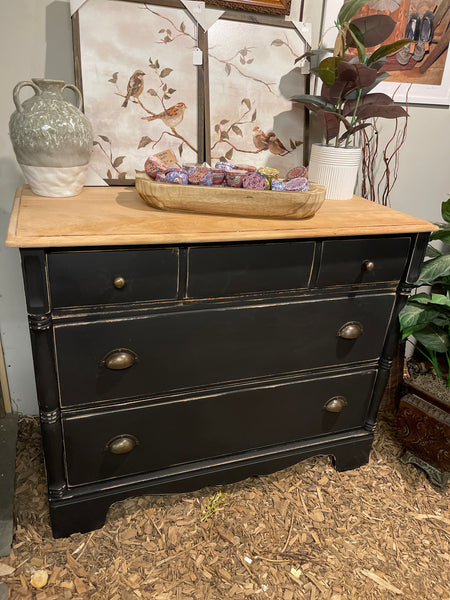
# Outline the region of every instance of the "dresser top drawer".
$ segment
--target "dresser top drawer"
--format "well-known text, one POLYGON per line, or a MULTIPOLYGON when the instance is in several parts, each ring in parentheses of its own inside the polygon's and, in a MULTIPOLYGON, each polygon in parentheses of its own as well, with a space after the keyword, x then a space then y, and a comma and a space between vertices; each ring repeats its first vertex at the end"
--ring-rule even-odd
POLYGON ((392 237, 324 240, 323 244, 317 281, 318 287, 354 284, 358 285, 371 283, 400 281, 408 259, 411 242, 410 237, 392 237))
POLYGON ((307 288, 309 284, 316 244, 312 241, 295 242, 287 241, 283 243, 242 244, 230 245, 189 247, 188 252, 187 298, 193 298, 231 296, 242 294, 307 288))
POLYGON ((145 249, 57 252, 48 253, 48 267, 51 301, 55 308, 104 304, 113 304, 130 302, 175 299, 178 293, 178 250, 171 248, 152 248, 145 249))

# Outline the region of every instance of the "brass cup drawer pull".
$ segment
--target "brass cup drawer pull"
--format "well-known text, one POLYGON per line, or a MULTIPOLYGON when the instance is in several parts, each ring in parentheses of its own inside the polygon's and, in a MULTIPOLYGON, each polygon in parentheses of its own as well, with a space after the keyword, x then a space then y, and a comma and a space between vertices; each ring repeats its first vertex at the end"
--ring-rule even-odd
POLYGON ((138 356, 132 351, 128 349, 124 349, 116 349, 110 352, 101 360, 100 365, 105 367, 111 370, 123 370, 132 367, 138 360, 138 356))
POLYGON ((365 271, 369 271, 370 272, 374 270, 375 268, 375 264, 372 260, 368 259, 363 262, 362 266, 365 271))
POLYGON ((113 438, 106 444, 105 449, 111 453, 117 455, 126 454, 132 451, 139 443, 138 439, 134 436, 130 434, 122 434, 113 438))
POLYGON ((113 281, 113 284, 116 289, 121 289, 125 287, 126 281, 124 277, 118 276, 119 277, 115 277, 113 281))
POLYGON ((344 324, 337 332, 337 336, 344 339, 351 340, 359 338, 364 332, 363 326, 360 322, 352 321, 344 324))
POLYGON ((348 404, 346 398, 342 396, 336 396, 331 398, 325 403, 324 408, 327 411, 333 413, 340 413, 348 404))

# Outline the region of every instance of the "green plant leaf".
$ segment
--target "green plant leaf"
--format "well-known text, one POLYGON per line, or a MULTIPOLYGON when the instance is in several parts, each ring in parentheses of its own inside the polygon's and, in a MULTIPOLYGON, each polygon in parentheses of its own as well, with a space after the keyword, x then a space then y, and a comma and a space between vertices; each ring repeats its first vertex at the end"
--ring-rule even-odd
POLYGON ((402 39, 400 40, 380 47, 368 58, 367 63, 368 66, 371 66, 378 61, 383 58, 389 55, 397 52, 408 43, 412 43, 410 39, 402 39))
POLYGON ((353 19, 352 19, 351 24, 360 30, 366 48, 371 48, 375 46, 378 46, 387 39, 395 29, 396 22, 389 15, 383 14, 375 14, 353 19))
POLYGON ((425 262, 423 266, 418 280, 415 285, 417 286, 434 283, 441 278, 450 276, 450 254, 443 255, 425 262))
POLYGON ((393 104, 387 105, 369 104, 358 108, 357 113, 358 119, 363 120, 375 117, 380 117, 390 119, 394 119, 402 117, 406 117, 408 114, 402 106, 397 105, 393 104))
MULTIPOLYGON (((430 294, 426 293, 419 293, 410 297, 409 302, 416 302, 422 304, 442 306, 446 307, 450 309, 450 298, 442 294, 438 294, 432 293, 430 294)), ((450 319, 449 324, 450 326, 450 319)))
POLYGON ((416 326, 422 326, 430 321, 425 307, 421 306, 408 302, 399 313, 400 326, 402 330, 406 328, 410 328, 416 326))
POLYGON ((366 55, 364 38, 359 28, 353 24, 350 24, 348 28, 347 45, 349 47, 354 47, 357 49, 360 62, 365 63, 366 55))
POLYGON ((353 126, 348 127, 346 132, 339 138, 339 143, 341 144, 353 135, 365 128, 370 127, 373 125, 370 123, 360 123, 359 125, 353 126))
POLYGON ((448 332, 432 323, 414 334, 414 337, 425 347, 436 352, 446 352, 450 347, 450 340, 448 332))
POLYGON ((338 26, 346 22, 350 21, 355 14, 361 8, 367 3, 367 0, 349 0, 349 2, 344 3, 340 10, 338 14, 337 21, 338 26))
MULTIPOLYGON (((383 93, 374 93, 363 96, 359 101, 358 106, 360 108, 367 105, 388 105, 392 104, 392 99, 387 95, 383 93)), ((346 116, 352 114, 356 107, 357 103, 356 99, 351 99, 346 101, 342 108, 342 114, 346 116)))
MULTIPOLYGON (((362 88, 361 91, 363 96, 364 96, 370 93, 372 89, 373 89, 381 82, 391 76, 389 73, 384 72, 382 73, 378 73, 375 81, 371 84, 362 88)), ((355 99, 357 96, 357 89, 345 95, 347 99, 355 99)), ((374 68, 373 64, 371 68, 374 68)))
POLYGON ((430 240, 440 240, 447 244, 450 244, 450 228, 448 225, 445 229, 443 228, 438 231, 432 233, 430 237, 430 240))
POLYGON ((450 199, 448 199, 448 200, 442 203, 441 210, 443 219, 448 223, 450 223, 450 199))
POLYGON ((359 63, 350 63, 344 60, 339 62, 337 66, 338 74, 334 83, 331 87, 327 89, 323 87, 321 91, 322 96, 335 103, 343 99, 347 99, 350 94, 370 86, 374 83, 378 75, 375 69, 370 68, 363 64, 359 63))
POLYGON ((430 244, 428 244, 426 251, 426 256, 430 258, 434 258, 443 254, 435 248, 430 244))
POLYGON ((310 110, 320 109, 325 110, 329 112, 335 112, 335 106, 331 103, 325 99, 320 96, 304 95, 297 95, 290 98, 290 100, 299 102, 306 105, 310 110))
POLYGON ((337 66, 340 61, 345 60, 341 57, 328 57, 321 61, 317 70, 317 74, 324 84, 330 87, 333 85, 337 76, 337 66))

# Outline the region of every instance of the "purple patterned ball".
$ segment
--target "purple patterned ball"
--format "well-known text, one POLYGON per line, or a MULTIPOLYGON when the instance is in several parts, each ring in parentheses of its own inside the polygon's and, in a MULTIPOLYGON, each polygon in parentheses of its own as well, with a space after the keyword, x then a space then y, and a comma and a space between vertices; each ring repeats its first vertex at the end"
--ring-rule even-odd
POLYGON ((284 180, 278 179, 273 179, 271 182, 271 189, 274 191, 286 191, 286 183, 284 180))
POLYGON ((255 172, 248 172, 243 178, 242 183, 243 187, 247 189, 260 190, 264 190, 268 189, 269 185, 267 178, 263 175, 259 173, 255 172))
POLYGON ((192 184, 201 184, 207 174, 210 173, 210 169, 206 167, 201 166, 197 166, 189 175, 189 183, 192 184))
POLYGON ((164 172, 157 172, 155 177, 155 181, 157 182, 164 183, 166 182, 166 177, 164 172))
POLYGON ((306 178, 302 177, 299 177, 292 179, 286 183, 286 190, 289 191, 296 191, 305 192, 309 190, 309 186, 308 181, 306 178))
POLYGON ((226 171, 222 169, 218 169, 214 168, 211 171, 213 179, 213 185, 219 185, 223 183, 225 178, 226 171))
POLYGON ((286 179, 290 180, 296 178, 300 177, 307 178, 307 168, 303 166, 298 166, 292 168, 287 172, 286 179))
POLYGON ((243 178, 247 175, 247 171, 237 170, 233 170, 226 171, 226 182, 229 187, 236 187, 234 188, 242 187, 243 183, 243 178))
POLYGON ((200 187, 201 186, 210 186, 212 185, 214 180, 213 174, 209 169, 204 175, 199 182, 200 187))
POLYGON ((188 175, 184 170, 180 169, 171 169, 165 172, 165 180, 170 183, 181 184, 188 184, 189 179, 188 175))
POLYGON ((231 170, 235 168, 231 163, 225 162, 221 161, 223 162, 217 162, 215 166, 215 169, 218 169, 227 171, 231 170))

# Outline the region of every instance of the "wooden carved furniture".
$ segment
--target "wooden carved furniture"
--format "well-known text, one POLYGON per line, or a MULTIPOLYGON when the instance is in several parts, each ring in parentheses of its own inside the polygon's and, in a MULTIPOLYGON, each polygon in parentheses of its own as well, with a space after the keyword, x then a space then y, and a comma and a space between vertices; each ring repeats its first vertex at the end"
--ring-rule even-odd
POLYGON ((25 186, 17 192, 6 244, 20 248, 33 350, 53 532, 56 537, 102 526, 110 503, 138 494, 181 492, 274 471, 314 455, 331 455, 340 471, 365 464, 372 444, 378 406, 384 390, 398 336, 397 316, 418 275, 429 235, 434 225, 357 197, 347 201, 327 201, 313 218, 298 221, 236 218, 164 212, 147 207, 133 187, 85 188, 78 197, 61 199, 37 197, 25 186))
POLYGON ((432 483, 441 488, 446 486, 450 477, 450 399, 440 399, 418 388, 409 382, 404 385, 406 393, 400 399, 397 415, 398 435, 406 451, 400 459, 405 463, 412 463, 422 468, 428 475, 432 483))

